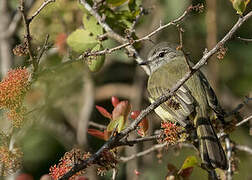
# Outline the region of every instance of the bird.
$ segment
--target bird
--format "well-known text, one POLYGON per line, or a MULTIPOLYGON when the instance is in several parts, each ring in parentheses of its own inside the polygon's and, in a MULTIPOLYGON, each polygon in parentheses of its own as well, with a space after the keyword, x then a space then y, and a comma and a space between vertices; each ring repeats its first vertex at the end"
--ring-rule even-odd
MULTIPOLYGON (((196 143, 198 147, 202 161, 202 165, 208 169, 213 169, 218 168, 226 170, 228 165, 225 153, 217 136, 211 121, 215 116, 221 120, 224 120, 224 112, 218 101, 216 96, 208 81, 201 71, 198 70, 176 91, 172 98, 163 103, 155 109, 156 114, 165 122, 174 122, 187 129, 192 126, 197 135, 198 143, 196 143), (178 104, 175 106, 172 104, 178 104)), ((178 45, 167 42, 162 42, 151 48, 146 60, 139 64, 149 66, 150 72, 147 87, 150 102, 152 103, 158 98, 166 93, 190 70, 188 66, 193 66, 193 63, 187 59, 182 51, 177 49, 178 45)))

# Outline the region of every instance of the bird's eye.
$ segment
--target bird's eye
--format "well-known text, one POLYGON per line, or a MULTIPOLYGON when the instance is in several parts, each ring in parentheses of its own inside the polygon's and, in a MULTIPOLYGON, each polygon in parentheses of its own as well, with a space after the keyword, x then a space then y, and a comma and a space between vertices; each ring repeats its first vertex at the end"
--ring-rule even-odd
POLYGON ((160 57, 164 57, 165 53, 166 52, 161 52, 157 55, 160 57))

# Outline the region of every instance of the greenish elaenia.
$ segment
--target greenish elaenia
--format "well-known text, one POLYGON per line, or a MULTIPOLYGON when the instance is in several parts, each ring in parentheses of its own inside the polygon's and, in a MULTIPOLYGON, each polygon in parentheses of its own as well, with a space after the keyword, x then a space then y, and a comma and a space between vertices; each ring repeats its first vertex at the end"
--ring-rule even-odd
MULTIPOLYGON (((156 108, 155 111, 163 121, 169 121, 178 123, 186 129, 192 126, 197 135, 198 143, 196 143, 200 152, 203 165, 210 169, 218 168, 225 169, 228 167, 225 153, 211 123, 212 117, 223 118, 224 113, 218 102, 215 94, 204 75, 199 71, 198 71, 178 89, 173 97, 156 108), (170 100, 178 103, 180 107, 172 107, 170 100)), ((188 64, 194 65, 190 62, 187 63, 185 56, 182 51, 176 49, 176 45, 166 42, 162 42, 154 47, 149 53, 147 60, 140 64, 149 66, 150 70, 150 74, 147 87, 149 94, 149 98, 152 103, 154 101, 165 93, 189 71, 188 64)))

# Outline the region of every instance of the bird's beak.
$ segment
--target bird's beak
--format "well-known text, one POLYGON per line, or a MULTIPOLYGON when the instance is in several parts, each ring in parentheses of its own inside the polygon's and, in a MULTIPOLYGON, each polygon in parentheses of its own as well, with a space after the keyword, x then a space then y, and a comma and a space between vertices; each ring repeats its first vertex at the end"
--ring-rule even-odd
POLYGON ((149 61, 144 61, 140 63, 137 63, 141 66, 144 65, 148 65, 149 63, 149 61))

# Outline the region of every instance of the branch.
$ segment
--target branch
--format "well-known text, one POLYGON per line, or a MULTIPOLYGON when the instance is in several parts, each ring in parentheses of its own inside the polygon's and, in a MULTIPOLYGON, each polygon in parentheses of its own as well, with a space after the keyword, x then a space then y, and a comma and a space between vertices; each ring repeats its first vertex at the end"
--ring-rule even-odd
POLYGON ((30 22, 41 12, 44 7, 45 7, 49 4, 56 1, 57 0, 47 0, 42 3, 42 4, 34 14, 28 19, 28 23, 32 23, 30 22))
POLYGON ((25 41, 27 45, 28 50, 31 62, 32 62, 34 70, 34 73, 37 70, 38 66, 38 60, 39 59, 35 58, 32 48, 31 39, 32 41, 32 39, 30 31, 30 24, 35 17, 40 13, 45 6, 52 2, 55 2, 55 0, 48 0, 43 3, 39 8, 31 17, 32 18, 27 18, 27 15, 25 11, 25 0, 20 0, 20 7, 19 7, 23 20, 25 27, 26 34, 25 37, 25 41))
POLYGON ((238 151, 243 151, 249 153, 251 156, 252 154, 252 148, 249 147, 244 145, 235 145, 235 149, 240 150, 238 151))
POLYGON ((248 42, 252 42, 252 39, 243 38, 239 37, 236 38, 242 41, 248 42))
POLYGON ((104 125, 91 121, 89 121, 89 125, 97 128, 101 130, 105 130, 107 127, 104 125))
POLYGON ((120 161, 125 163, 126 162, 132 160, 132 159, 140 157, 148 154, 158 149, 159 149, 163 148, 167 146, 167 143, 162 143, 164 144, 158 144, 154 145, 150 148, 136 154, 134 154, 128 157, 120 157, 120 161))
MULTIPOLYGON (((137 52, 132 45, 135 43, 142 41, 149 40, 154 35, 160 31, 172 25, 175 25, 182 21, 195 7, 193 6, 188 7, 186 11, 178 18, 164 25, 161 25, 156 29, 152 32, 141 38, 136 40, 129 40, 121 36, 112 30, 99 14, 99 13, 92 8, 85 0, 80 0, 80 3, 96 18, 99 23, 105 30, 107 32, 106 35, 111 38, 114 39, 120 43, 122 44, 120 45, 110 49, 105 49, 101 51, 92 52, 88 52, 84 53, 85 54, 81 56, 77 59, 82 59, 83 57, 94 56, 102 55, 106 54, 110 54, 115 51, 125 48, 128 50, 129 54, 133 55, 136 59, 137 62, 139 63, 143 62, 143 59, 139 56, 137 52)), ((141 67, 145 70, 147 74, 149 74, 149 70, 147 66, 145 66, 141 67)))
MULTIPOLYGON (((164 144, 158 144, 154 145, 150 148, 136 154, 134 154, 128 157, 120 157, 120 161, 125 163, 126 162, 132 160, 132 159, 140 157, 150 153, 158 149, 160 149, 166 147, 167 147, 168 144, 166 143, 162 143, 164 144)), ((184 143, 178 143, 180 144, 175 144, 183 147, 194 148, 194 146, 190 144, 184 143)), ((172 146, 174 146, 173 144, 172 146)))
MULTIPOLYGON (((229 32, 216 44, 214 48, 207 52, 205 52, 203 56, 196 65, 192 67, 192 71, 189 72, 185 74, 183 78, 178 81, 170 90, 170 92, 164 93, 166 94, 160 97, 154 102, 145 109, 141 111, 141 112, 134 122, 133 122, 124 130, 116 135, 111 137, 98 151, 89 158, 73 166, 73 168, 67 172, 64 176, 59 179, 62 180, 66 180, 68 179, 77 172, 81 170, 86 168, 88 165, 97 163, 102 156, 102 152, 106 149, 111 149, 117 147, 118 142, 124 137, 137 128, 137 126, 143 118, 156 108, 161 104, 166 101, 173 96, 175 92, 198 70, 205 64, 206 64, 209 59, 213 54, 217 52, 220 47, 224 45, 227 41, 231 39, 231 38, 240 26, 252 16, 252 12, 251 10, 248 14, 243 17, 240 17, 238 20, 229 32)), ((92 15, 93 15, 94 10, 89 6, 89 10, 92 15)), ((87 3, 83 0, 81 0, 82 4, 86 5, 87 3)))
POLYGON ((228 169, 226 172, 227 180, 232 180, 232 173, 233 175, 232 168, 232 162, 231 164, 232 160, 231 158, 232 154, 232 150, 233 150, 231 146, 231 142, 229 137, 227 134, 225 137, 225 141, 227 152, 228 169))
POLYGON ((245 123, 251 119, 252 119, 252 115, 250 115, 250 116, 244 119, 238 123, 236 124, 236 128, 237 127, 245 123))

